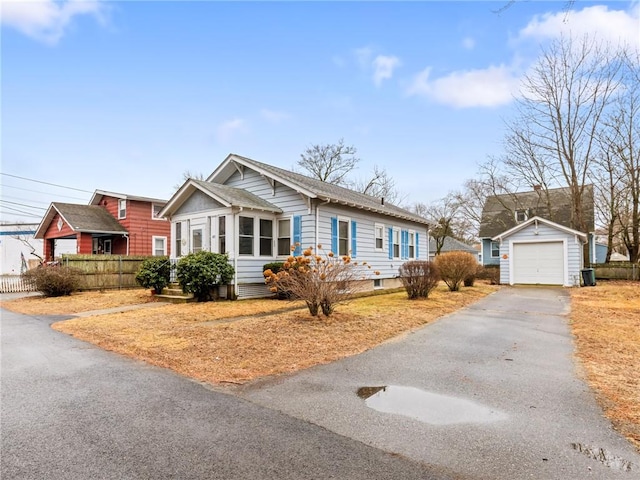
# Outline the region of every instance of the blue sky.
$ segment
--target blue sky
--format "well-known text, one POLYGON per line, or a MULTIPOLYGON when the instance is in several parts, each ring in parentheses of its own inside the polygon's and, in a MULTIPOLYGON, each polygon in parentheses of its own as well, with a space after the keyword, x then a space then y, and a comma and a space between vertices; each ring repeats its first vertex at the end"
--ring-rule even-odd
MULTIPOLYGON (((14 2, 2 0, 2 148, 2 173, 90 191, 97 189, 169 199, 185 170, 209 174, 231 152, 285 168, 292 168, 307 145, 343 141, 357 148, 362 161, 354 177, 365 178, 375 165, 386 169, 407 201, 429 203, 460 187, 489 155, 500 155, 505 121, 510 118, 520 79, 532 65, 543 46, 563 33, 599 35, 609 40, 640 44, 639 2, 536 1, 496 2, 192 2, 14 2)), ((91 194, 2 175, 2 221, 39 219, 16 211, 42 214, 50 201, 87 202, 91 194)))

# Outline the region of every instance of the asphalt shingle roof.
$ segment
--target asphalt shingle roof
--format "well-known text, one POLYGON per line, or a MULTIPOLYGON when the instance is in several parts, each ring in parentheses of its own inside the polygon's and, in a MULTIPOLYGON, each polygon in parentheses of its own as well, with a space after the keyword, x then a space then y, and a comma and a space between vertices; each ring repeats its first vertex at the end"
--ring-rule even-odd
POLYGON ((386 203, 383 204, 381 198, 372 196, 354 191, 340 186, 328 183, 294 172, 270 165, 245 157, 234 154, 233 156, 240 159, 248 165, 251 165, 272 175, 287 180, 316 195, 317 197, 329 199, 336 202, 396 217, 402 218, 423 224, 428 224, 427 220, 405 209, 386 203))
POLYGON ((85 205, 55 202, 51 204, 68 223, 74 231, 91 232, 127 233, 126 229, 110 214, 103 207, 94 205, 85 205))
POLYGON ((193 179, 192 181, 202 188, 208 191, 214 195, 232 205, 246 208, 270 211, 277 213, 283 212, 280 208, 261 198, 245 190, 221 184, 193 179))
MULTIPOLYGON (((548 203, 543 190, 491 196, 487 198, 483 209, 479 233, 479 238, 492 238, 516 226, 517 224, 514 213, 517 210, 526 210, 528 218, 537 216, 563 226, 577 230, 572 224, 572 218, 570 196, 570 191, 568 187, 548 189, 549 199, 548 203)), ((582 201, 582 209, 587 228, 587 233, 594 231, 594 197, 592 185, 586 185, 582 201)))
MULTIPOLYGON (((456 251, 461 251, 476 254, 479 252, 473 248, 473 247, 451 237, 445 237, 444 240, 443 245, 441 249, 441 253, 456 251)), ((435 253, 436 249, 436 242, 434 238, 430 237, 429 240, 429 253, 435 253)))

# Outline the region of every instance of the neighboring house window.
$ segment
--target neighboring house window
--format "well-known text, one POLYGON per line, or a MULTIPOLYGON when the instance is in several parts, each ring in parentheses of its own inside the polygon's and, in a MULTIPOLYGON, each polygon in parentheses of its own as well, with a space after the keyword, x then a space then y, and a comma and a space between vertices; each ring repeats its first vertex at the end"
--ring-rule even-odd
POLYGON ((222 254, 226 253, 226 216, 218 216, 218 253, 222 254))
POLYGON ((260 237, 259 239, 260 245, 259 247, 261 256, 272 256, 273 250, 273 220, 259 219, 259 233, 260 237))
POLYGON ((349 254, 349 220, 338 219, 338 255, 344 256, 349 254))
POLYGON ((383 284, 382 283, 382 279, 378 278, 377 278, 373 280, 374 288, 382 288, 383 284))
POLYGON ((181 222, 176 222, 175 225, 175 256, 180 258, 181 254, 182 230, 182 226, 181 222))
POLYGON ((191 249, 192 253, 196 253, 201 251, 202 249, 203 233, 202 229, 198 228, 199 229, 193 229, 192 232, 192 247, 191 249))
POLYGON ((159 214, 163 207, 163 205, 153 203, 152 206, 152 219, 159 220, 164 220, 159 215, 159 214))
POLYGON ((254 219, 251 217, 247 217, 239 216, 239 255, 253 255, 254 233, 254 219))
POLYGON ((408 258, 412 258, 411 259, 415 258, 415 232, 409 231, 408 234, 408 258))
POLYGON ((127 205, 126 203, 126 199, 119 199, 118 202, 118 219, 122 219, 126 218, 126 209, 127 205))
POLYGON ((528 219, 528 215, 526 210, 516 210, 515 215, 516 222, 520 222, 519 223, 526 221, 528 219))
POLYGON ((290 219, 283 219, 278 221, 278 240, 277 255, 290 255, 291 251, 292 242, 291 241, 291 223, 290 219))
POLYGON ((393 258, 400 258, 400 230, 394 228, 393 233, 393 258))
POLYGON ((375 237, 375 249, 378 250, 383 250, 384 245, 384 241, 383 237, 384 233, 384 229, 383 225, 377 224, 376 223, 374 227, 375 237))
POLYGON ((491 243, 491 257, 494 258, 498 258, 500 255, 500 247, 499 242, 493 241, 491 243))
POLYGON ((103 253, 107 255, 110 255, 112 252, 112 243, 111 239, 105 239, 103 243, 103 249, 104 249, 103 253))
POLYGON ((153 256, 165 256, 167 251, 166 247, 167 243, 167 239, 168 238, 164 237, 152 236, 153 248, 153 256))

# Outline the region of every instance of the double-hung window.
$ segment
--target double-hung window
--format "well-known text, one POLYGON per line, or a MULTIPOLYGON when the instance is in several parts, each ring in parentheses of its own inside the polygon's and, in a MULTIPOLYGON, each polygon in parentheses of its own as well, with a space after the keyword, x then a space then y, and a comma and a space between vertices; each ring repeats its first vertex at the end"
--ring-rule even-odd
POLYGON ((126 199, 119 199, 118 202, 118 219, 122 219, 126 218, 126 213, 127 203, 126 199))
POLYGON ((218 253, 223 254, 227 252, 226 245, 226 216, 223 215, 218 217, 218 253))
POLYGON ((253 255, 254 251, 254 218, 250 217, 239 216, 239 255, 253 255))
POLYGON ((166 245, 167 237, 153 236, 153 256, 165 256, 167 253, 166 245))
POLYGON ((272 256, 273 250, 273 221, 266 219, 259 219, 259 236, 260 234, 259 243, 259 254, 262 256, 272 256))
POLYGON ((408 235, 408 258, 413 259, 415 258, 415 232, 409 230, 408 235))
POLYGON ((491 257, 494 258, 498 258, 500 255, 500 246, 499 242, 495 241, 492 241, 491 244, 491 257))
POLYGON ((174 249, 176 258, 181 257, 182 253, 181 249, 182 245, 181 246, 182 238, 182 223, 180 222, 176 222, 175 225, 175 236, 174 234, 175 242, 174 249))
POLYGON ((338 219, 338 254, 342 256, 349 255, 349 220, 338 219))
POLYGON ((393 258, 400 258, 400 230, 398 229, 393 229, 393 258))
POLYGON ((384 226, 380 224, 375 224, 374 228, 375 242, 375 249, 378 250, 383 250, 384 246, 384 226))
POLYGON ((291 219, 282 219, 278 221, 278 229, 277 252, 278 255, 290 255, 292 243, 291 238, 291 219))

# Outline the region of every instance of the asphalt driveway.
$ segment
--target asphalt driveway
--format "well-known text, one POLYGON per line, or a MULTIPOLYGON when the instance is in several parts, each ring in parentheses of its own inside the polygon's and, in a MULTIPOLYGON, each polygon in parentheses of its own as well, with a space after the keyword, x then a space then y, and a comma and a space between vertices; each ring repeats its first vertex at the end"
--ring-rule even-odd
POLYGON ((349 438, 454 472, 457 478, 516 479, 640 479, 640 457, 626 440, 615 432, 596 404, 593 394, 581 378, 573 357, 573 344, 568 325, 569 298, 567 290, 551 288, 505 288, 474 305, 413 333, 360 355, 293 375, 259 382, 238 388, 236 393, 253 402, 308 421, 349 438))
POLYGON ((51 329, 52 317, 30 317, 1 310, 1 425, 0 476, 2 480, 25 479, 221 479, 435 479, 452 478, 440 470, 363 444, 291 416, 203 386, 171 372, 104 351, 51 329))

